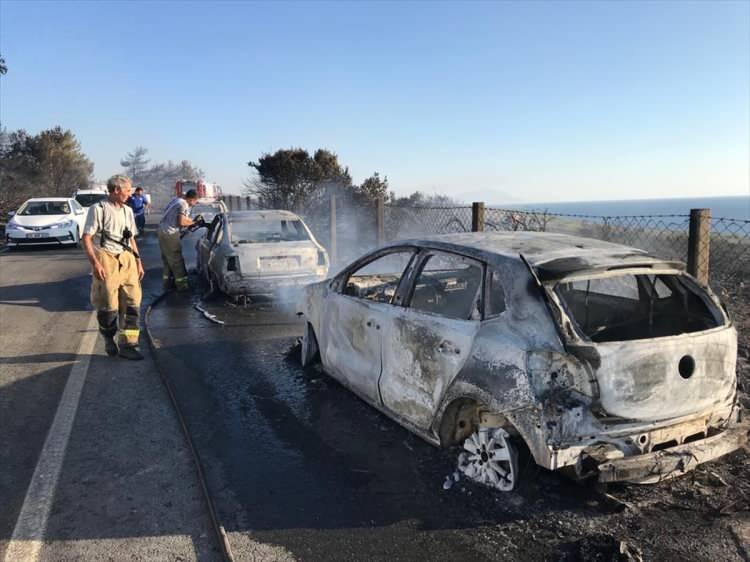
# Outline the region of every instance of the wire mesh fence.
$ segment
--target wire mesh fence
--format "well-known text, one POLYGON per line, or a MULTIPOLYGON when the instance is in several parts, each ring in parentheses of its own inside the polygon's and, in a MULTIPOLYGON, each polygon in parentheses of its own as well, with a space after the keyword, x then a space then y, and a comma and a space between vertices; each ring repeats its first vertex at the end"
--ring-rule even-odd
POLYGON ((712 218, 710 232, 710 242, 708 256, 712 281, 725 287, 735 284, 743 283, 745 279, 750 278, 750 221, 725 218, 712 218))
MULTIPOLYGON (((664 259, 688 262, 691 216, 687 215, 601 216, 551 213, 544 211, 528 211, 488 207, 484 209, 484 231, 533 231, 558 233, 586 237, 639 248, 664 259)), ((709 265, 711 283, 720 288, 741 282, 750 275, 750 221, 725 218, 710 219, 710 234, 699 241, 703 245, 696 254, 702 260, 709 260, 709 264, 701 263, 697 267, 709 265)), ((408 207, 386 206, 386 230, 390 239, 405 238, 425 235, 472 231, 472 207, 408 207)))
POLYGON ((472 223, 472 208, 463 206, 457 207, 412 207, 389 205, 385 206, 385 230, 389 239, 398 239, 437 234, 445 234, 471 231, 472 223))
POLYGON ((617 216, 602 216, 580 215, 488 208, 485 212, 485 230, 518 230, 551 232, 591 238, 640 248, 665 259, 687 260, 689 215, 617 216))
MULTIPOLYGON (((552 213, 545 211, 522 210, 488 207, 483 209, 481 228, 486 231, 532 231, 558 233, 586 237, 639 248, 664 259, 690 262, 691 215, 600 216, 552 213)), ((321 244, 334 253, 336 262, 344 263, 379 245, 376 205, 353 205, 340 200, 333 211, 329 200, 299 213, 321 244)), ((708 267, 711 283, 714 287, 722 290, 742 283, 750 276, 750 220, 723 218, 713 218, 700 224, 706 229, 699 237, 693 232, 699 246, 693 255, 701 261, 695 267, 708 267)), ((424 207, 384 205, 383 230, 387 241, 442 234, 472 231, 473 211, 472 206, 424 207)), ((249 198, 236 197, 229 203, 232 211, 253 208, 249 198)))

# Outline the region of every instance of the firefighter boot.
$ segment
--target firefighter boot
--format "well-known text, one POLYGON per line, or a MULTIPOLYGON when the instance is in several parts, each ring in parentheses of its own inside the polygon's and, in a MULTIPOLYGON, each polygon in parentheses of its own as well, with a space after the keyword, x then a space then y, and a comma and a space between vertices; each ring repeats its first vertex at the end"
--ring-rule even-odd
POLYGON ((118 348, 114 340, 114 336, 108 335, 104 335, 105 347, 105 351, 108 356, 114 356, 118 354, 118 348))
POLYGON ((137 346, 122 345, 119 350, 119 356, 126 359, 131 360, 143 360, 144 357, 137 346))
POLYGON ((118 349, 114 339, 117 329, 117 311, 105 310, 101 310, 97 312, 97 318, 99 325, 99 330, 104 339, 105 345, 105 351, 108 356, 114 356, 118 354, 118 349))

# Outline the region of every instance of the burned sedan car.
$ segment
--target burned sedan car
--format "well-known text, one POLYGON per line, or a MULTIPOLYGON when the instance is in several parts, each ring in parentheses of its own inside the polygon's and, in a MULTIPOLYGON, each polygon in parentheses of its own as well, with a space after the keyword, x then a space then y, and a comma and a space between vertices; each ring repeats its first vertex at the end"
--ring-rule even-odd
POLYGON ((746 441, 747 425, 740 421, 735 370, 737 332, 716 297, 675 262, 666 262, 637 249, 589 239, 546 233, 460 233, 395 243, 364 256, 328 281, 306 287, 300 309, 306 321, 301 353, 303 365, 319 359, 324 370, 369 403, 435 446, 464 445, 457 464, 465 476, 502 490, 512 490, 518 481, 517 451, 525 446, 537 464, 581 478, 592 476, 604 482, 622 481, 650 483, 685 473, 697 465, 737 449, 746 441))
POLYGON ((217 214, 203 236, 197 243, 197 266, 200 273, 205 276, 211 286, 232 297, 283 296, 285 290, 300 287, 326 278, 329 265, 328 255, 301 219, 293 213, 280 210, 264 211, 243 211, 217 214))

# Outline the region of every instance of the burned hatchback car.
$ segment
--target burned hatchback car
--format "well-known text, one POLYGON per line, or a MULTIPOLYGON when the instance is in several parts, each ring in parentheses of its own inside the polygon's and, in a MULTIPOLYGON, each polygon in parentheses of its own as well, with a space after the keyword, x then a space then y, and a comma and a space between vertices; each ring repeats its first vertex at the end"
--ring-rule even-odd
POLYGON ((329 260, 326 251, 317 241, 300 217, 291 212, 280 210, 264 211, 245 211, 217 214, 196 245, 198 270, 208 281, 211 286, 232 297, 283 296, 286 290, 299 287, 327 278, 329 260))
POLYGON ((622 481, 650 483, 685 473, 699 464, 737 449, 746 442, 747 426, 740 421, 735 370, 737 332, 716 297, 686 272, 680 263, 663 261, 634 248, 582 238, 547 233, 515 232, 456 234, 395 243, 363 256, 331 280, 306 287, 300 309, 307 322, 301 349, 303 365, 319 359, 324 370, 369 403, 435 446, 463 445, 458 467, 468 477, 502 490, 512 490, 518 481, 517 450, 524 444, 537 464, 551 470, 563 469, 579 478, 593 476, 604 482, 622 481))

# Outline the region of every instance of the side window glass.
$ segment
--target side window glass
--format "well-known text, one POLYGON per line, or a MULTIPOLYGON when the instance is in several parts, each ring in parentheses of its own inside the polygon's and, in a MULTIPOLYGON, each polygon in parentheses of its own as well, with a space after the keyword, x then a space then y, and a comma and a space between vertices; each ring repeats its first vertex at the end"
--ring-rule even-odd
POLYGON ((481 318, 480 300, 483 272, 482 264, 474 260, 447 253, 434 253, 428 257, 416 281, 410 305, 413 309, 439 315, 444 317, 465 320, 481 318))
POLYGON ((487 317, 497 316, 503 313, 506 309, 505 293, 500 274, 495 270, 491 270, 489 277, 488 304, 487 302, 486 313, 487 317))
POLYGON ((344 294, 377 302, 391 303, 399 284, 401 278, 415 252, 411 250, 403 250, 384 255, 366 264, 350 274, 344 286, 344 294))

